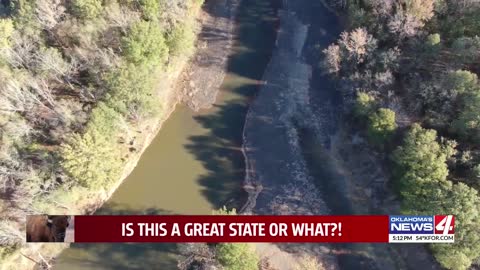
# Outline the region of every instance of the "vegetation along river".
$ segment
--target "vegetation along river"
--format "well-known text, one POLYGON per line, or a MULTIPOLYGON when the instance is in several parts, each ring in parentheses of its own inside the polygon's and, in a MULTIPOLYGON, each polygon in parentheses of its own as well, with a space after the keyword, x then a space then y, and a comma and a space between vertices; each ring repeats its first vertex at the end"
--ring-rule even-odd
MULTIPOLYGON (((135 169, 97 214, 210 214, 212 210, 225 205, 239 208, 245 199, 241 188, 245 174, 244 158, 241 151, 243 126, 248 104, 253 97, 268 62, 275 41, 276 13, 276 0, 243 0, 239 8, 237 19, 237 31, 228 65, 228 72, 213 108, 196 113, 185 106, 177 106, 176 110, 165 123, 159 133, 144 153, 135 169)), ((72 244, 70 248, 64 251, 57 260, 55 269, 176 269, 177 246, 173 244, 72 244)))

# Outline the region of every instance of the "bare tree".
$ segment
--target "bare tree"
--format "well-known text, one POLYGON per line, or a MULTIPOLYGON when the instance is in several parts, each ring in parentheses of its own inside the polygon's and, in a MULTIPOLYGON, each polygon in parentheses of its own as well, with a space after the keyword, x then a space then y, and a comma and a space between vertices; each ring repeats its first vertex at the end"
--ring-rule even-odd
POLYGON ((395 0, 370 0, 366 2, 372 7, 373 13, 377 14, 377 15, 385 17, 390 15, 392 13, 394 5, 395 0))
POLYGON ((35 53, 38 49, 39 37, 29 36, 24 35, 15 30, 10 39, 11 41, 11 46, 3 50, 2 51, 2 55, 5 60, 13 67, 20 68, 28 68, 32 67, 35 61, 35 53))
POLYGON ((36 66, 39 72, 47 73, 47 76, 50 76, 60 82, 63 82, 63 77, 67 76, 71 73, 72 69, 72 65, 63 59, 62 55, 57 49, 53 48, 48 48, 43 50, 39 51, 35 54, 36 66))
POLYGON ((46 80, 42 79, 38 79, 36 80, 34 79, 29 81, 29 87, 33 90, 35 94, 41 98, 43 104, 54 110, 57 106, 51 90, 46 80))
POLYGON ((331 44, 325 49, 323 51, 325 58, 323 62, 323 65, 326 70, 324 70, 328 73, 337 73, 340 71, 341 61, 342 60, 340 48, 339 46, 335 44, 331 44))
POLYGON ((0 94, 1 92, 0 101, 0 111, 3 111, 5 113, 20 112, 24 112, 29 110, 33 108, 35 104, 39 104, 39 100, 29 91, 25 91, 24 87, 19 81, 12 79, 7 79, 0 87, 0 94))
POLYGON ((0 223, 0 246, 13 246, 20 245, 24 240, 24 233, 21 232, 16 225, 16 224, 10 221, 5 220, 1 220, 0 223))
POLYGON ((346 51, 349 59, 353 59, 356 64, 363 63, 368 56, 377 48, 377 40, 373 36, 369 34, 365 28, 358 28, 350 32, 342 32, 339 42, 340 47, 346 51))
POLYGON ((418 19, 414 16, 410 14, 406 14, 402 11, 399 11, 391 18, 387 25, 390 32, 400 40, 402 40, 407 37, 411 37, 417 34, 418 29, 422 28, 424 24, 418 19))
POLYGON ((49 30, 55 27, 64 15, 66 9, 62 4, 62 0, 36 0, 36 7, 35 12, 36 18, 39 23, 44 29, 49 30))
POLYGON ((117 27, 121 28, 124 32, 135 22, 140 20, 140 14, 137 12, 132 10, 124 5, 120 5, 116 2, 112 2, 111 4, 106 7, 106 12, 108 24, 112 27, 117 27))
POLYGON ((411 15, 415 17, 416 19, 420 21, 425 22, 429 20, 433 17, 434 13, 433 14, 434 6, 434 0, 406 0, 405 3, 406 9, 406 13, 411 15))

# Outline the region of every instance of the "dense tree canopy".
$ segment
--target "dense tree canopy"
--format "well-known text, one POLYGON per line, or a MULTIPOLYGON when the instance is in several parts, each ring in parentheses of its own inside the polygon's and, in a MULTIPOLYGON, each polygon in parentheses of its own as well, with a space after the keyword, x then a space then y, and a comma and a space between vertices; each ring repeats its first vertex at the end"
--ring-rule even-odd
POLYGON ((155 80, 168 70, 166 66, 179 61, 184 51, 193 48, 195 15, 198 11, 200 2, 192 0, 175 0, 175 11, 163 7, 173 1, 145 0, 138 1, 102 0, 11 0, 9 6, 0 6, 3 15, 0 24, 0 97, 0 198, 8 198, 8 202, 0 199, 0 208, 5 219, 0 220, 0 262, 15 266, 19 248, 23 245, 23 238, 18 238, 24 228, 23 221, 26 209, 34 213, 48 210, 51 214, 67 207, 71 212, 81 213, 87 202, 119 180, 126 162, 137 152, 133 132, 153 116, 157 116, 164 101, 156 96, 162 89, 155 89, 155 80), (11 233, 4 235, 6 227, 11 233))
POLYGON ((480 252, 480 237, 478 233, 480 229, 480 211, 478 207, 480 199, 476 190, 462 183, 454 184, 447 179, 448 169, 446 162, 447 158, 454 153, 448 144, 442 145, 437 141, 436 131, 421 128, 418 124, 414 124, 412 128, 407 134, 403 143, 394 153, 394 160, 401 194, 403 198, 402 206, 405 213, 432 215, 440 213, 456 215, 456 243, 452 245, 434 245, 433 250, 440 263, 450 269, 467 269, 480 252))

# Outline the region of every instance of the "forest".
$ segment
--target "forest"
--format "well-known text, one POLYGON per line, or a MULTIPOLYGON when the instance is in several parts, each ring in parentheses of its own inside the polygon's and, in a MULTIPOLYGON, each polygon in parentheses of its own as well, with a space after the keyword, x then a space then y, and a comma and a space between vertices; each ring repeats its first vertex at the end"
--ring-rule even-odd
POLYGON ((156 97, 163 89, 157 89, 159 75, 175 69, 176 58, 187 57, 192 52, 195 39, 195 17, 202 3, 200 0, 170 0, 166 1, 150 0, 17 0, 2 2, 0 9, 0 76, 2 81, 0 92, 0 261, 6 262, 17 253, 24 242, 24 228, 25 214, 54 213, 66 212, 81 213, 87 209, 77 209, 79 201, 100 190, 107 191, 116 182, 120 181, 122 170, 131 154, 137 150, 132 146, 141 123, 163 113, 162 107, 166 101, 156 97))
POLYGON ((469 0, 343 0, 329 2, 345 17, 346 29, 334 44, 323 50, 324 59, 321 64, 326 72, 335 79, 344 98, 344 108, 354 128, 362 133, 368 140, 373 150, 382 154, 391 174, 391 185, 401 199, 402 213, 424 215, 455 214, 456 230, 455 245, 433 244, 430 248, 438 262, 447 269, 467 269, 473 264, 480 264, 480 151, 480 85, 478 80, 480 45, 480 2, 469 0))

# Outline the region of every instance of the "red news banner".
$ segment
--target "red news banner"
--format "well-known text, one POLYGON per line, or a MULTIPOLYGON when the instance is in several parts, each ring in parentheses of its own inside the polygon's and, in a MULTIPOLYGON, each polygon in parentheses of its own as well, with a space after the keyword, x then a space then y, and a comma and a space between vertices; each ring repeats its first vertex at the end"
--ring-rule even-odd
POLYGON ((194 216, 172 215, 170 216, 75 216, 75 242, 91 243, 106 242, 211 242, 215 243, 222 242, 382 242, 389 242, 389 216, 244 216, 240 215, 224 216, 215 215, 203 216, 194 216))

